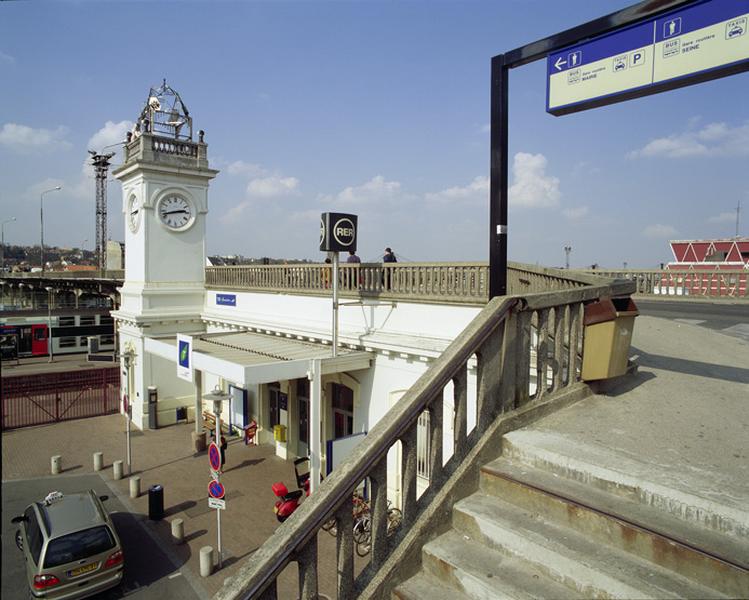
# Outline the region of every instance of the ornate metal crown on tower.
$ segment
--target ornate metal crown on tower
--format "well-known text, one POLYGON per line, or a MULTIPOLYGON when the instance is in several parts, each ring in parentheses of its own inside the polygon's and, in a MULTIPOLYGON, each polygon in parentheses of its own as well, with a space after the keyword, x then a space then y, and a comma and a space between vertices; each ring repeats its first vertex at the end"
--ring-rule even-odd
POLYGON ((147 100, 136 122, 133 133, 137 135, 142 132, 149 132, 159 136, 167 137, 177 140, 193 140, 192 119, 187 108, 178 93, 166 83, 165 78, 158 88, 151 87, 147 100))

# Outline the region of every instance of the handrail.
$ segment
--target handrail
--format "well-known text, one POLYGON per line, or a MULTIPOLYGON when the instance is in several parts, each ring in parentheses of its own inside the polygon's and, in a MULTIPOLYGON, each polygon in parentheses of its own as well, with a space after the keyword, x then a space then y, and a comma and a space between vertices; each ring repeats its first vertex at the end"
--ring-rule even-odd
POLYGON ((584 302, 603 296, 632 293, 634 285, 629 281, 550 293, 492 299, 396 404, 370 431, 365 438, 293 515, 214 596, 214 600, 233 600, 240 598, 276 598, 276 578, 290 561, 299 562, 300 588, 304 599, 317 597, 317 533, 325 522, 335 515, 338 534, 338 597, 351 597, 384 561, 389 550, 389 542, 385 534, 387 470, 387 453, 394 444, 401 442, 403 458, 403 518, 407 525, 413 523, 425 503, 416 501, 416 454, 418 417, 426 410, 430 412, 430 484, 425 494, 430 499, 474 441, 483 434, 500 413, 513 410, 577 382, 579 378, 579 349, 582 339, 582 306, 584 302), (354 581, 353 568, 350 496, 359 483, 369 477, 372 494, 372 560, 358 580, 354 581), (453 457, 443 467, 442 428, 444 387, 453 381, 456 422, 453 457), (468 360, 476 356, 477 424, 469 434, 466 427, 468 360), (530 338, 531 323, 536 326, 535 342, 530 338), (537 355, 536 365, 532 365, 530 358, 532 350, 537 355))

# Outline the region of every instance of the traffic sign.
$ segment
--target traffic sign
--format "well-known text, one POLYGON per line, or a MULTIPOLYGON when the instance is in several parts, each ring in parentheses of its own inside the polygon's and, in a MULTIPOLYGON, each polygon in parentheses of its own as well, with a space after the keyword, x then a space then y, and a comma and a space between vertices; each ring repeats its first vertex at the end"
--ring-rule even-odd
POLYGON ((584 43, 549 54, 547 58, 547 112, 559 115, 672 89, 744 71, 749 70, 749 0, 705 0, 632 26, 617 30, 584 43))
POLYGON ((208 502, 209 508, 224 510, 226 509, 226 500, 209 497, 208 502))
POLYGON ((210 482, 208 486, 208 490, 209 496, 213 498, 220 499, 224 498, 225 494, 225 489, 223 485, 218 481, 215 480, 210 482))
POLYGON ((208 453, 209 461, 211 468, 215 471, 221 471, 221 457, 219 448, 215 442, 211 442, 208 449, 208 453))

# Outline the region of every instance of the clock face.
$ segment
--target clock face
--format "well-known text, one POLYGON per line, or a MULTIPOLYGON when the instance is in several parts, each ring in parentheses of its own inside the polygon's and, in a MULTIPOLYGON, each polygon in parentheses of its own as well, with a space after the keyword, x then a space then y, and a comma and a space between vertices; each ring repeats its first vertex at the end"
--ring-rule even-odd
POLYGON ((127 212, 127 221, 130 229, 133 233, 137 232, 140 223, 142 210, 138 199, 135 195, 131 195, 128 201, 127 212))
POLYGON ((185 229, 191 225, 194 219, 194 211, 192 206, 185 198, 176 195, 172 195, 162 199, 158 206, 158 213, 162 223, 170 229, 179 230, 185 229))

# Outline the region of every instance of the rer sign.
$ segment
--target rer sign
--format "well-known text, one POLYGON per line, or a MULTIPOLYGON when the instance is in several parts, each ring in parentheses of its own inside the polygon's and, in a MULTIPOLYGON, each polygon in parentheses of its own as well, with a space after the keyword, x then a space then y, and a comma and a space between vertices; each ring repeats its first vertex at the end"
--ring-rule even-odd
POLYGON ((550 54, 547 59, 547 112, 557 116, 689 85, 749 70, 749 0, 705 0, 599 37, 587 42, 550 54))

